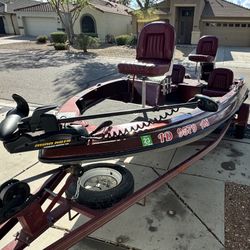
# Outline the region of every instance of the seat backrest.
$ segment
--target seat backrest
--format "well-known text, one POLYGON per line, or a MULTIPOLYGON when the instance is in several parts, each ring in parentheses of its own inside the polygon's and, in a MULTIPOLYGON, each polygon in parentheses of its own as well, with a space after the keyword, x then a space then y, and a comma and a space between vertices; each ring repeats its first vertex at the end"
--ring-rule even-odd
POLYGON ((164 22, 161 21, 157 22, 153 22, 148 24, 144 26, 140 33, 138 42, 137 47, 137 52, 136 59, 140 60, 147 59, 151 59, 171 61, 173 56, 175 44, 175 32, 173 26, 164 22))
POLYGON ((175 84, 182 83, 184 79, 185 75, 185 67, 182 65, 178 64, 174 64, 173 66, 172 75, 171 74, 172 79, 172 83, 175 84))
POLYGON ((209 77, 208 82, 207 88, 209 89, 225 91, 228 91, 230 87, 233 83, 234 76, 233 72, 229 69, 225 68, 216 68, 211 72, 209 77))
POLYGON ((208 36, 208 35, 200 38, 196 49, 196 54, 209 55, 215 57, 217 52, 218 46, 218 38, 215 36, 208 36))

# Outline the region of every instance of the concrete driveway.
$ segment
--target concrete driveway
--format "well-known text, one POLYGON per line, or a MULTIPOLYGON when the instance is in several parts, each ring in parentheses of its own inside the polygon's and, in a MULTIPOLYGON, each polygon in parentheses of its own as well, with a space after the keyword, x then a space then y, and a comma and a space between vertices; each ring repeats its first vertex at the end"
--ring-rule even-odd
POLYGON ((37 38, 30 36, 25 36, 17 35, 13 36, 13 35, 11 36, 0 36, 0 45, 8 44, 17 43, 22 43, 32 41, 33 41, 37 38))

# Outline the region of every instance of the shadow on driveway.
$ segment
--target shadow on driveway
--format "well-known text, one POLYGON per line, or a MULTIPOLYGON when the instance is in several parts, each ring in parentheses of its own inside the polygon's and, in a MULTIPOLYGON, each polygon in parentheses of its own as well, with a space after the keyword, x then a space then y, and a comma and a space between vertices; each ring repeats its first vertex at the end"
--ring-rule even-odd
MULTIPOLYGON (((0 66, 0 70, 6 70, 15 69, 13 70, 33 69, 51 67, 59 67, 66 64, 73 63, 80 63, 91 58, 89 55, 84 55, 83 53, 79 53, 60 51, 48 50, 50 51, 35 51, 17 51, 16 53, 13 51, 4 51, 0 52, 0 58, 1 62, 0 66)), ((91 57, 92 58, 96 57, 92 52, 91 57)))
POLYGON ((61 75, 53 82, 57 96, 56 100, 60 103, 64 101, 70 97, 85 89, 90 87, 98 83, 117 78, 121 75, 117 72, 116 65, 106 62, 98 62, 89 60, 89 61, 84 63, 76 66, 71 69, 66 71, 61 75))

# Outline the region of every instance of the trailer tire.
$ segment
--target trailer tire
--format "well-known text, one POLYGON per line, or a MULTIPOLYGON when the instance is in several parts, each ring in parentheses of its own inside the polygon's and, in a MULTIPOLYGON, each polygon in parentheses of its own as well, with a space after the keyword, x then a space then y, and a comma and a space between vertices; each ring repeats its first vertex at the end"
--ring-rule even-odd
POLYGON ((83 166, 84 174, 75 181, 71 183, 66 191, 66 197, 74 200, 78 203, 94 209, 101 209, 110 207, 124 198, 133 193, 134 189, 134 180, 133 176, 129 170, 122 166, 117 164, 103 163, 98 163, 96 164, 91 164, 84 167, 83 166), (76 196, 77 183, 81 184, 80 185, 79 192, 76 196))

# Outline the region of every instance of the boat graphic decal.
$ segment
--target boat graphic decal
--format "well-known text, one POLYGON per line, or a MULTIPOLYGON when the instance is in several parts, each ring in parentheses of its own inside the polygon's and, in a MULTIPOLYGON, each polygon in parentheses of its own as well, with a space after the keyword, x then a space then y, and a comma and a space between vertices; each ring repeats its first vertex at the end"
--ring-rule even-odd
POLYGON ((151 135, 145 135, 140 137, 142 144, 143 147, 145 147, 153 145, 153 141, 151 135))
POLYGON ((171 131, 165 131, 167 132, 163 132, 157 135, 157 137, 160 141, 162 143, 168 142, 173 140, 173 135, 171 131))

